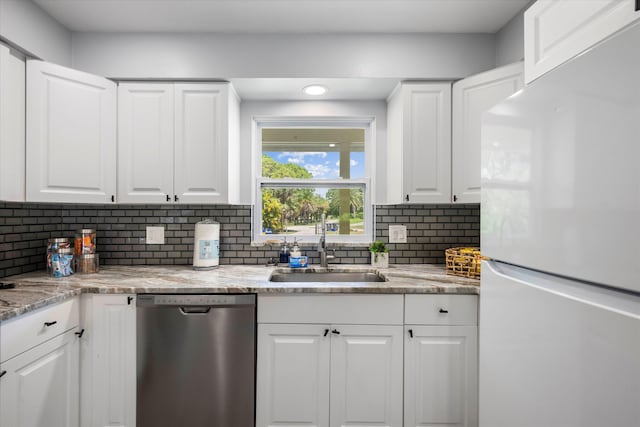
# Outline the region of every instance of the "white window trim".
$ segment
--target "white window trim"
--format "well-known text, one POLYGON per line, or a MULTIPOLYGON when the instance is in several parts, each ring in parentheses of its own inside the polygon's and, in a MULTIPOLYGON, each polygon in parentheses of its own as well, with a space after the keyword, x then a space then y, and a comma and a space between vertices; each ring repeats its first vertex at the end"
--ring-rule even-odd
MULTIPOLYGON (((262 235, 261 207, 262 203, 262 186, 289 186, 293 183, 300 188, 319 187, 342 188, 358 185, 364 186, 365 226, 363 235, 327 235, 327 243, 354 243, 369 244, 374 240, 375 224, 374 194, 375 176, 373 172, 375 163, 375 117, 334 117, 296 116, 292 117, 254 116, 252 130, 253 173, 256 177, 254 187, 252 233, 252 241, 256 243, 262 243, 275 240, 283 240, 285 235, 281 234, 271 235, 262 235), (296 128, 322 127, 331 128, 363 128, 365 135, 365 179, 332 180, 314 179, 299 180, 295 179, 273 179, 261 177, 262 130, 270 128, 284 128, 296 128)), ((301 243, 317 243, 319 236, 307 235, 287 235, 290 239, 294 237, 301 243)))

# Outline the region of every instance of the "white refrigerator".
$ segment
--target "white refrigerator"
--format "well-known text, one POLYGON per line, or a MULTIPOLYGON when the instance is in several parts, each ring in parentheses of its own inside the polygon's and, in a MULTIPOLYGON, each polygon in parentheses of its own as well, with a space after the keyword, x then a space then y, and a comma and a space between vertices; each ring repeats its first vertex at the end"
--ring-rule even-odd
POLYGON ((481 252, 492 259, 483 263, 480 300, 479 413, 480 427, 640 427, 640 25, 632 26, 542 77, 484 115, 482 134, 482 179, 481 252))

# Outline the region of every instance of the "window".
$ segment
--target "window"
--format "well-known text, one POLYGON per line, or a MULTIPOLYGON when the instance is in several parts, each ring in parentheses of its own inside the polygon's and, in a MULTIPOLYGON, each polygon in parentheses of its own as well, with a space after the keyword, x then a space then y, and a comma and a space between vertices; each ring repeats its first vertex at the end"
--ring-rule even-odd
POLYGON ((368 167, 369 123, 357 122, 338 122, 334 120, 320 123, 284 122, 261 122, 256 128, 259 141, 259 156, 256 204, 254 219, 254 241, 288 238, 289 241, 316 242, 321 231, 321 216, 325 213, 327 225, 327 240, 341 242, 371 242, 373 233, 372 212, 368 167))

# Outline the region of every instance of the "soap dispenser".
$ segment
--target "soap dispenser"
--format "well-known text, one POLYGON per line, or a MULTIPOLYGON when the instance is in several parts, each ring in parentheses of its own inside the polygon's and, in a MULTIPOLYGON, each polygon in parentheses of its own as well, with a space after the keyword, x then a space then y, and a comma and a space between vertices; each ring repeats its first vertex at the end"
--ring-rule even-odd
POLYGON ((286 238, 285 236, 284 241, 279 254, 279 262, 285 264, 289 263, 290 254, 288 246, 287 245, 286 238))
POLYGON ((301 256, 301 252, 300 248, 297 243, 297 241, 294 237, 294 242, 293 246, 291 250, 291 257, 299 257, 301 256))

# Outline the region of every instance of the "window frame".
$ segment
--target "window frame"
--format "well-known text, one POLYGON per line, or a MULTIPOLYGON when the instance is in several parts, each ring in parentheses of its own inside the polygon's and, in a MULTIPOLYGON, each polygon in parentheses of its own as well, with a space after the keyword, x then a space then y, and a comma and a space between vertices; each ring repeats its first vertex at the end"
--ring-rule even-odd
POLYGON ((262 188, 319 188, 333 188, 338 189, 358 187, 363 188, 364 194, 364 232, 360 235, 336 235, 330 234, 326 236, 328 243, 360 244, 364 246, 370 244, 374 240, 375 226, 375 212, 373 196, 374 181, 373 166, 375 162, 375 117, 253 117, 252 142, 252 151, 254 158, 254 188, 252 230, 252 242, 260 244, 275 240, 282 241, 284 237, 293 238, 302 243, 317 243, 319 235, 290 235, 280 234, 262 235, 262 188), (365 178, 345 179, 300 179, 290 178, 278 179, 262 177, 262 130, 270 128, 306 128, 349 129, 358 128, 364 130, 365 178))

